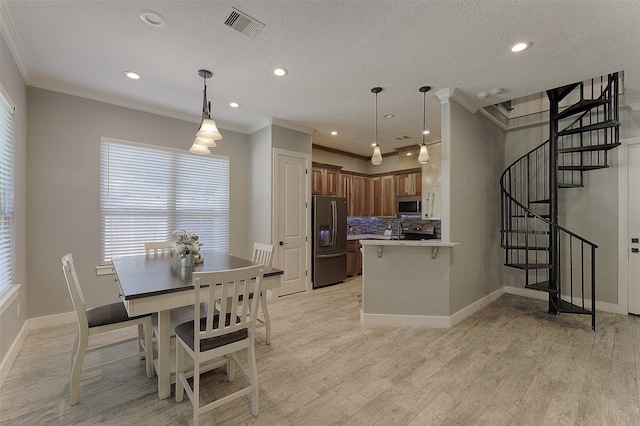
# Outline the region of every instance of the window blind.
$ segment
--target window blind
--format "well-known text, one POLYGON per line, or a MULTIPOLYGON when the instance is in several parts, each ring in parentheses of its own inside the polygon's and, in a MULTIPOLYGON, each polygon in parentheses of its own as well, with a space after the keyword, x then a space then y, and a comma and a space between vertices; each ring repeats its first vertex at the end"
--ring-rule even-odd
POLYGON ((14 281, 14 196, 15 162, 14 154, 15 148, 14 117, 15 109, 0 91, 0 294, 4 293, 14 281))
POLYGON ((197 234, 205 249, 212 249, 227 252, 229 247, 229 158, 220 156, 197 156, 184 151, 124 141, 102 138, 100 150, 100 170, 101 252, 103 261, 109 261, 113 256, 144 254, 144 242, 173 240, 173 231, 184 230, 197 234))

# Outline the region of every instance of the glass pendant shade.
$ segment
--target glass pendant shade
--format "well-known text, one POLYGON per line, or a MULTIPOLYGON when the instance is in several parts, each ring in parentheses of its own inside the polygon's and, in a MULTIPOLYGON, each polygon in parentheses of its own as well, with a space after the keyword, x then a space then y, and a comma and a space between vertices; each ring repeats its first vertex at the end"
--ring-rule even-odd
POLYGON ((194 143, 189 150, 190 153, 201 155, 206 155, 210 154, 208 147, 194 143))
POLYGON ((196 137, 195 141, 193 142, 194 144, 203 146, 208 147, 216 147, 217 145, 213 139, 207 138, 196 137))
POLYGON ((380 165, 382 162, 382 157, 379 146, 376 145, 374 148, 372 157, 371 158, 371 163, 374 165, 380 165))
POLYGON ((214 120, 212 119, 203 119, 201 126, 199 130, 196 135, 198 138, 214 140, 218 140, 223 139, 218 129, 214 120))
POLYGON ((426 145, 422 144, 420 147, 419 155, 418 158, 418 162, 421 164, 428 164, 430 160, 430 157, 426 145))

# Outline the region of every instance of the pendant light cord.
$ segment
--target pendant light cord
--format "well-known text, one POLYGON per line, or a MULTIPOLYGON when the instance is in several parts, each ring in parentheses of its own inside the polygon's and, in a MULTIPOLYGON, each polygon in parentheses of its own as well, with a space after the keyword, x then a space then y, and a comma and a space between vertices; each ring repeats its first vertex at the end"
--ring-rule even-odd
POLYGON ((422 145, 426 144, 425 143, 425 139, 426 121, 426 91, 424 91, 423 94, 423 117, 422 136, 422 145))

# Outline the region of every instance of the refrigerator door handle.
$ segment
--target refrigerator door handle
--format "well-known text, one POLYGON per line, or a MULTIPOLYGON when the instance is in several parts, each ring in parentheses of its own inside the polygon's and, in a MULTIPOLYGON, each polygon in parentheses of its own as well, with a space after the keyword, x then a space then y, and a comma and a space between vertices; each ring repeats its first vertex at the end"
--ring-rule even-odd
POLYGON ((337 222, 337 204, 335 200, 334 200, 332 201, 331 202, 331 215, 332 225, 331 223, 332 229, 332 239, 331 243, 332 247, 336 247, 337 222))
POLYGON ((319 259, 332 258, 344 256, 346 255, 346 251, 342 252, 341 252, 329 254, 319 254, 315 257, 319 259))

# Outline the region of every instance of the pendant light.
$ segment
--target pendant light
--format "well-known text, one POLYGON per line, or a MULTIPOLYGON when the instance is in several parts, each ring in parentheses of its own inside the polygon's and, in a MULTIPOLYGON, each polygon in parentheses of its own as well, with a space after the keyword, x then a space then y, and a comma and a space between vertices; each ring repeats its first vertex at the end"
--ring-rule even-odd
POLYGON ((211 107, 210 102, 207 101, 207 92, 206 79, 211 78, 213 74, 211 71, 200 69, 197 74, 202 77, 204 81, 203 98, 203 107, 201 123, 199 130, 196 135, 196 137, 189 151, 194 154, 205 155, 210 154, 209 147, 217 147, 215 141, 223 138, 217 128, 215 121, 211 118, 210 111, 211 107))
POLYGON ((382 88, 378 87, 374 87, 370 91, 376 95, 375 106, 375 142, 373 145, 374 149, 373 150, 373 154, 371 158, 371 163, 374 165, 380 165, 382 162, 382 156, 378 145, 377 130, 378 113, 377 102, 377 97, 378 93, 382 91, 382 88))
POLYGON ((428 164, 430 160, 429 154, 425 142, 425 135, 430 132, 426 129, 426 92, 430 90, 430 86, 423 86, 418 90, 423 93, 423 115, 422 138, 422 144, 420 145, 420 149, 418 157, 418 162, 421 164, 428 164))

